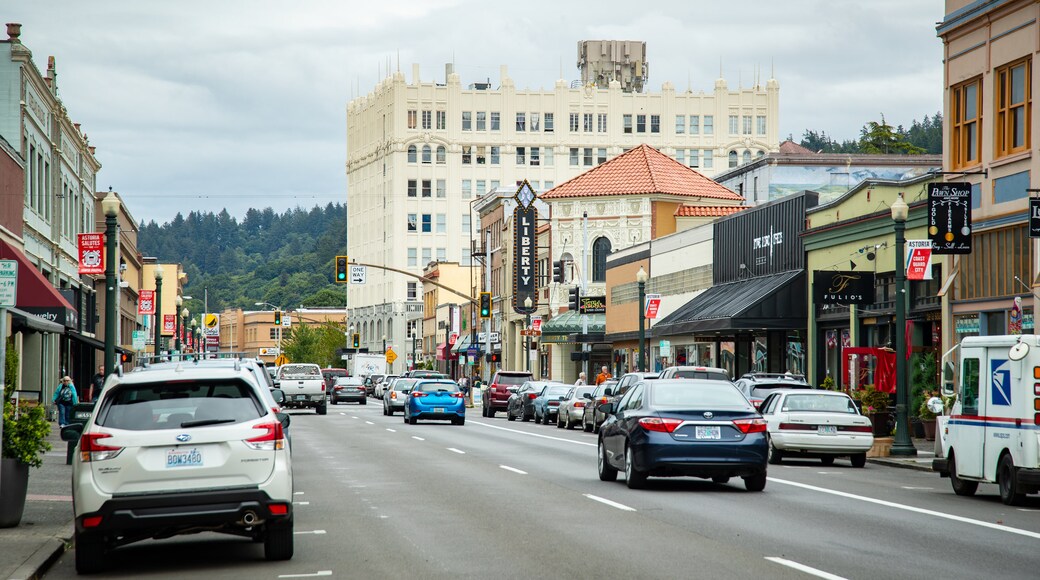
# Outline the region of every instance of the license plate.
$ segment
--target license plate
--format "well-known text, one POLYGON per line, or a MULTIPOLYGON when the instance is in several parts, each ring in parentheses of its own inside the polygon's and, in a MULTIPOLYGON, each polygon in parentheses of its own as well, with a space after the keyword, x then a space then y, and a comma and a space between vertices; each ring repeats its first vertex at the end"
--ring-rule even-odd
POLYGON ((173 468, 199 466, 203 465, 203 459, 201 453, 198 449, 182 450, 175 450, 167 450, 166 461, 166 468, 173 468))
POLYGON ((445 413, 444 408, 436 408, 435 406, 434 411, 436 413, 445 413))
POLYGON ((837 435, 837 427, 835 426, 820 425, 818 428, 818 435, 837 435))
POLYGON ((306 400, 308 396, 304 395, 297 395, 296 398, 296 400, 306 400))
POLYGON ((718 426, 695 426, 695 438, 699 440, 717 440, 721 439, 721 428, 718 426))

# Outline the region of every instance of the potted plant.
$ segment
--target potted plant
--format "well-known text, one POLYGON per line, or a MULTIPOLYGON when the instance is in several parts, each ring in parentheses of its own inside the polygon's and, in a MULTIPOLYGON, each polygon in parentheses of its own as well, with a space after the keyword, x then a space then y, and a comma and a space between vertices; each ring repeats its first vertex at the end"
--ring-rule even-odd
POLYGON ((828 374, 822 382, 820 388, 824 390, 836 390, 835 382, 832 377, 828 374))
POLYGON ((40 404, 21 404, 16 408, 11 399, 16 382, 14 372, 17 367, 17 355, 10 341, 7 350, 8 356, 3 401, 3 414, 4 424, 2 440, 0 447, 0 488, 4 492, 0 496, 0 527, 13 527, 19 524, 23 514, 28 485, 29 467, 41 467, 43 454, 52 448, 46 440, 50 430, 50 424, 47 420, 44 405, 40 404), (11 364, 13 354, 15 363, 11 364))
POLYGON ((916 436, 934 440, 934 414, 928 413, 926 407, 927 400, 931 398, 936 387, 938 368, 935 353, 928 350, 928 352, 914 354, 911 363, 911 375, 910 379, 911 389, 911 399, 909 409, 916 436), (930 420, 932 425, 927 425, 930 420))
POLYGON ((929 441, 935 441, 936 415, 929 409, 927 401, 936 395, 931 391, 926 391, 922 400, 918 408, 918 416, 924 429, 924 438, 929 441))
POLYGON ((867 385, 862 389, 854 392, 854 397, 860 401, 862 413, 870 418, 873 426, 875 437, 885 437, 889 435, 890 429, 890 414, 888 410, 890 397, 888 393, 876 390, 875 385, 867 385))

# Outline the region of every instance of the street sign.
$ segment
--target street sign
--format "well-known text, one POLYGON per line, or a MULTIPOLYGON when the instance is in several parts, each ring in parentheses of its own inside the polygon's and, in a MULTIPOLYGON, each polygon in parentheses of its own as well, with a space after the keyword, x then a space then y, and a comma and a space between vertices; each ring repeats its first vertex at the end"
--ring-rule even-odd
POLYGON ((448 345, 452 345, 456 344, 457 341, 459 336, 458 333, 451 333, 449 336, 448 345))
POLYGON ((907 280, 932 280, 931 269, 932 243, 930 239, 924 240, 907 240, 907 255, 906 272, 907 280))
POLYGON ((661 302, 661 294, 645 294, 645 310, 644 314, 646 319, 656 319, 661 302))
POLYGON ((367 270, 366 266, 354 265, 350 265, 350 284, 365 284, 367 277, 367 270))
POLYGON ((133 349, 139 351, 144 350, 146 342, 146 338, 147 332, 140 330, 132 331, 132 343, 133 349))
POLYGON ((467 349, 466 353, 467 357, 471 358, 479 356, 480 352, 479 346, 475 345, 470 345, 467 349))
POLYGON ((660 350, 661 351, 660 355, 661 357, 670 358, 671 356, 670 341, 666 340, 661 340, 659 344, 660 350))
POLYGON ((279 355, 274 361, 276 366, 281 366, 287 364, 288 364, 289 360, 288 359, 285 355, 279 355))
POLYGON ((541 336, 541 331, 534 329, 521 329, 520 334, 522 336, 541 336))
POLYGON ((386 360, 389 364, 393 364, 397 357, 396 353, 394 352, 392 348, 388 348, 385 354, 386 360))
MULTIPOLYGON (((479 332, 478 335, 478 342, 482 344, 487 342, 487 332, 479 332)), ((491 338, 490 342, 495 343, 500 343, 500 336, 499 332, 491 332, 491 338)))
POLYGON ((18 268, 17 261, 13 260, 0 260, 0 307, 13 307, 16 305, 18 268))
POLYGON ((541 317, 536 317, 531 320, 531 325, 532 329, 540 331, 541 329, 542 323, 543 321, 541 317))
POLYGON ((276 356, 280 354, 279 348, 275 347, 260 347, 259 350, 259 356, 276 356))

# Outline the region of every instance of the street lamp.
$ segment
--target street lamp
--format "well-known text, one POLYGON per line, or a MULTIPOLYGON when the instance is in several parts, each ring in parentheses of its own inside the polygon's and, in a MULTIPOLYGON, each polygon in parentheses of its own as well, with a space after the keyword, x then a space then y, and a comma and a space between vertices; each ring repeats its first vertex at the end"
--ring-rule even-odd
POLYGON ((533 304, 531 297, 527 296, 524 301, 524 306, 527 311, 526 316, 526 323, 525 332, 526 336, 525 347, 525 352, 524 356, 525 360, 525 370, 530 371, 530 341, 531 311, 533 304))
POLYGON ((181 295, 177 295, 175 299, 175 318, 174 341, 174 351, 180 351, 181 347, 180 339, 181 329, 181 314, 180 314, 183 302, 183 299, 181 295))
POLYGON ((386 351, 386 347, 387 335, 383 333, 382 338, 383 352, 385 355, 386 351))
POLYGON ((101 203, 106 225, 106 252, 107 256, 105 272, 106 281, 104 373, 106 377, 114 371, 115 361, 117 283, 116 283, 117 251, 118 226, 117 218, 121 202, 111 188, 101 203))
POLYGON ((638 307, 639 311, 639 326, 638 330, 639 350, 638 364, 640 372, 646 372, 646 366, 645 353, 646 347, 645 324, 645 286, 648 278, 649 277, 641 265, 636 275, 638 290, 639 303, 638 307))
POLYGON ((909 209, 901 193, 891 207, 891 211, 895 232, 896 328, 896 436, 890 454, 896 456, 917 456, 917 451, 910 439, 908 415, 908 391, 906 381, 906 359, 907 349, 905 331, 906 326, 905 317, 906 298, 905 293, 905 276, 904 263, 905 241, 904 232, 909 209))
MULTIPOLYGON (((198 323, 197 318, 192 318, 190 325, 190 333, 193 338, 197 338, 196 335, 198 330, 198 323)), ((194 347, 197 351, 198 347, 198 343, 197 340, 194 344, 194 347)))
POLYGON ((412 371, 417 367, 417 360, 416 356, 417 352, 417 343, 419 338, 417 334, 413 331, 411 338, 412 346, 412 371))
POLYGON ((162 328, 161 299, 161 291, 163 274, 164 272, 160 264, 155 266, 154 273, 155 285, 154 308, 154 342, 153 355, 157 358, 161 353, 161 332, 162 328))
MULTIPOLYGON (((189 310, 185 306, 180 313, 181 317, 181 321, 180 330, 182 332, 186 329, 187 325, 187 319, 189 315, 189 310)), ((181 349, 181 338, 178 332, 178 339, 177 350, 180 351, 181 349)))

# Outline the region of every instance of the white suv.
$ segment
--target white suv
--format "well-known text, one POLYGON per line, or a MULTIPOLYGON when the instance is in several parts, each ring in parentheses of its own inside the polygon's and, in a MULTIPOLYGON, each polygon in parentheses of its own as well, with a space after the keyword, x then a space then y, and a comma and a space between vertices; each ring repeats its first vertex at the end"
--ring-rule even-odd
POLYGON ((287 560, 293 556, 293 482, 291 458, 282 420, 250 369, 240 366, 183 363, 108 377, 92 416, 85 425, 65 427, 63 438, 75 437, 81 428, 73 465, 72 488, 75 517, 76 569, 83 574, 103 569, 107 550, 139 540, 208 531, 239 535, 263 541, 267 560, 287 560))

